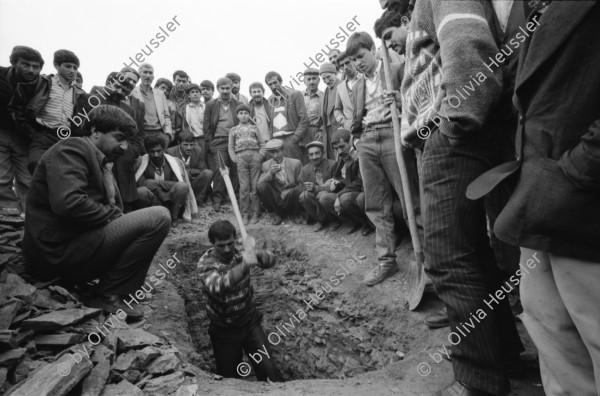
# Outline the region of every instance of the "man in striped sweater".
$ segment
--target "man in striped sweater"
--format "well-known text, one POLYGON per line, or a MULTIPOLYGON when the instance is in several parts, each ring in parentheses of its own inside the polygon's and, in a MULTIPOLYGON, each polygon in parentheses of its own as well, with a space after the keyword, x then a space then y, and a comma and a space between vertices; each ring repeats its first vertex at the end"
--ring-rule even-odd
POLYGON ((244 253, 239 252, 235 247, 236 229, 229 221, 219 220, 211 225, 208 231, 208 237, 213 246, 205 252, 199 261, 197 267, 207 299, 207 315, 211 322, 208 330, 215 357, 218 374, 227 377, 239 377, 244 371, 241 366, 243 353, 246 353, 259 381, 283 381, 280 372, 274 362, 267 338, 261 324, 262 314, 256 307, 253 300, 254 293, 250 280, 250 267, 258 266, 264 269, 272 267, 276 262, 269 251, 255 249, 255 240, 249 236, 244 243, 244 253))
POLYGON ((440 396, 458 395, 467 396, 506 395, 510 388, 505 366, 518 360, 523 348, 518 335, 507 298, 494 305, 489 304, 491 298, 500 288, 500 274, 487 236, 484 200, 470 201, 465 196, 468 183, 501 161, 500 131, 496 110, 502 94, 502 67, 488 67, 499 51, 491 29, 495 26, 493 2, 482 0, 420 0, 416 4, 409 27, 406 51, 407 58, 402 88, 403 114, 410 127, 402 131, 402 143, 422 150, 420 175, 423 186, 422 202, 424 217, 424 249, 428 264, 426 271, 434 283, 436 291, 447 307, 452 334, 457 334, 461 340, 452 346, 452 362, 456 381, 448 387, 434 394, 440 396), (465 324, 473 326, 464 337, 460 336, 465 324))

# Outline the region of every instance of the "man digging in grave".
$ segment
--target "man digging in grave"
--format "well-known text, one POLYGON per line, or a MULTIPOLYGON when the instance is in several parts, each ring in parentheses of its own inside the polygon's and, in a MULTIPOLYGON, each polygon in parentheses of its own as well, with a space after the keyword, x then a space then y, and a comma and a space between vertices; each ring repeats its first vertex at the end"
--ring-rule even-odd
POLYGON ((208 330, 215 357, 218 374, 227 377, 239 377, 242 372, 241 368, 243 353, 247 355, 259 381, 283 382, 283 378, 274 362, 267 338, 261 324, 262 314, 256 307, 252 297, 254 293, 250 280, 250 268, 256 266, 264 269, 273 267, 276 261, 270 252, 255 248, 255 240, 249 235, 244 242, 244 253, 235 248, 236 230, 229 221, 219 220, 212 224, 208 231, 208 239, 214 246, 207 250, 200 259, 197 266, 207 298, 207 314, 211 322, 208 330))

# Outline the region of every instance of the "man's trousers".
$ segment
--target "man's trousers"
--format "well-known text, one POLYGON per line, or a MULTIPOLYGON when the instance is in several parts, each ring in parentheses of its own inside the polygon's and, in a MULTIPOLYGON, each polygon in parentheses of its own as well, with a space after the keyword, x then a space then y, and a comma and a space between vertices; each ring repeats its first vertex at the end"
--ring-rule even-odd
POLYGON ((31 179, 31 175, 28 169, 28 139, 20 135, 16 131, 3 128, 0 128, 0 208, 19 208, 24 212, 26 208, 26 198, 31 179), (13 179, 16 183, 16 196, 13 190, 13 179))
MULTIPOLYGON (((366 214, 376 228, 376 248, 379 261, 384 262, 395 261, 396 236, 394 232, 393 200, 394 190, 402 202, 404 216, 407 222, 406 208, 404 204, 403 188, 395 150, 393 130, 389 128, 367 130, 362 135, 357 146, 361 174, 363 182, 365 201, 365 210, 366 214)), ((405 148, 404 153, 411 186, 411 191, 417 224, 421 222, 419 206, 419 183, 413 151, 405 148)))
POLYGON ((426 272, 433 281, 437 294, 447 307, 451 329, 458 337, 452 335, 452 362, 456 379, 470 387, 498 395, 504 394, 510 387, 503 365, 504 361, 516 358, 523 349, 507 298, 499 300, 498 304, 486 304, 501 286, 501 275, 493 254, 487 234, 486 216, 483 199, 473 201, 466 199, 466 188, 473 180, 499 162, 498 144, 489 135, 463 142, 451 141, 436 129, 425 142, 422 155, 421 166, 423 189, 422 203, 425 227, 424 250, 426 261, 426 272), (473 318, 480 308, 487 315, 478 322, 473 318), (463 337, 460 332, 464 330, 464 323, 474 324, 463 337))
POLYGON ((244 353, 249 357, 249 361, 259 381, 267 381, 267 378, 274 382, 282 382, 283 378, 274 362, 273 353, 269 342, 260 322, 260 316, 256 315, 249 323, 243 326, 229 328, 215 325, 211 323, 208 330, 212 345, 217 368, 217 374, 227 378, 239 378, 241 372, 244 376, 247 374, 242 363, 242 359, 244 353))
POLYGON ((144 186, 138 187, 138 196, 142 207, 154 206, 158 204, 162 205, 169 209, 173 221, 178 220, 180 210, 185 206, 189 191, 187 184, 183 182, 167 181, 157 181, 152 179, 148 179, 144 186))
POLYGON ((235 192, 237 195, 239 188, 239 183, 236 164, 231 159, 229 156, 228 147, 228 137, 213 137, 210 141, 208 148, 208 165, 213 174, 213 202, 220 203, 227 201, 228 195, 225 182, 219 170, 219 154, 229 169, 229 175, 235 192))
POLYGON ((195 196, 196 202, 206 202, 207 197, 213 177, 213 172, 208 169, 204 169, 201 173, 195 176, 189 176, 191 186, 195 196))
POLYGON ((600 289, 597 284, 600 277, 600 262, 592 262, 521 248, 521 257, 522 275, 520 288, 521 298, 524 310, 523 321, 538 350, 542 379, 546 395, 551 396, 575 395, 580 396, 594 396, 600 394, 600 317, 598 307, 600 300, 600 289))
POLYGON ((269 211, 275 213, 283 218, 289 215, 294 215, 298 213, 300 208, 299 197, 302 191, 300 186, 298 186, 280 191, 273 187, 271 183, 277 183, 275 181, 271 182, 262 182, 257 185, 257 194, 265 208, 269 211))
POLYGON ((330 217, 322 204, 327 204, 327 201, 334 202, 336 194, 325 191, 314 192, 302 191, 299 197, 299 201, 309 216, 321 223, 327 222, 330 217))
POLYGON ((126 296, 137 291, 145 281, 148 269, 158 249, 167 235, 171 224, 169 212, 165 208, 159 207, 152 207, 139 210, 126 214, 110 222, 104 228, 104 240, 91 260, 71 269, 67 273, 59 274, 66 281, 74 284, 87 282, 100 277, 100 281, 95 290, 96 293, 104 295, 119 295, 126 296))

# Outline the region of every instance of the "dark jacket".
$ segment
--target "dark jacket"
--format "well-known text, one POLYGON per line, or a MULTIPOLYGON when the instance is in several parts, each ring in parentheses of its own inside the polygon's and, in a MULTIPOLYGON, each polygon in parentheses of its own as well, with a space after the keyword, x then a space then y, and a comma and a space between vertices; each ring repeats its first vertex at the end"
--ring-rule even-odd
POLYGON ((185 110, 186 106, 190 101, 189 95, 185 94, 183 98, 176 97, 177 92, 175 87, 173 87, 167 96, 167 99, 172 101, 175 106, 175 112, 171 116, 171 122, 173 133, 180 132, 184 128, 185 116, 185 110))
MULTIPOLYGON (((30 137, 38 131, 42 131, 46 128, 36 122, 36 118, 39 113, 45 106, 49 98, 52 80, 53 75, 41 75, 35 84, 27 84, 27 87, 23 85, 23 91, 17 91, 18 93, 14 98, 11 108, 14 113, 15 120, 19 131, 30 137)), ((74 86, 73 103, 75 107, 78 102, 80 95, 85 95, 84 91, 74 86)), ((71 136, 81 136, 76 133, 77 128, 71 125, 72 132, 71 136)))
POLYGON ((17 127, 15 120, 15 114, 24 113, 24 106, 20 109, 16 109, 16 103, 27 103, 28 99, 15 99, 15 95, 27 96, 31 96, 39 82, 39 77, 31 82, 17 82, 15 74, 15 69, 12 67, 0 67, 0 128, 16 131, 17 127))
MULTIPOLYGON (((199 176, 203 171, 207 169, 207 161, 206 157, 203 153, 201 148, 197 146, 193 146, 192 151, 190 155, 190 164, 188 169, 188 173, 190 177, 199 176)), ((178 145, 167 149, 167 154, 175 157, 180 159, 185 162, 183 157, 180 152, 180 147, 178 145)))
MULTIPOLYGON (((219 118, 220 110, 220 102, 217 97, 216 99, 211 99, 206 105, 204 116, 203 127, 205 140, 208 146, 211 139, 213 138, 216 131, 219 118)), ((239 120, 237 117, 236 108, 241 103, 232 97, 230 100, 230 110, 232 113, 234 122, 234 126, 239 124, 239 120)))
MULTIPOLYGON (((363 131, 362 121, 367 112, 365 108, 366 92, 366 85, 365 80, 367 77, 365 76, 358 80, 354 87, 354 116, 350 130, 353 135, 360 136, 363 131)), ((395 63, 391 63, 390 66, 392 81, 392 90, 400 90, 404 72, 404 64, 395 63)), ((381 81, 383 89, 388 89, 382 67, 381 72, 381 81)))
POLYGON ((346 193, 351 192, 358 192, 362 191, 362 182, 360 175, 359 161, 357 152, 354 150, 349 153, 352 159, 352 162, 346 170, 345 178, 342 178, 341 173, 342 169, 344 165, 344 161, 339 157, 333 170, 333 174, 338 176, 338 180, 342 181, 343 185, 340 191, 336 191, 339 196, 346 193))
POLYGON ((335 159, 335 151, 331 139, 331 135, 341 126, 337 121, 334 114, 334 109, 336 101, 338 87, 341 82, 342 81, 336 78, 334 87, 331 89, 326 87, 321 105, 321 118, 323 123, 322 128, 323 134, 322 132, 323 139, 322 141, 325 146, 325 154, 328 159, 335 159))
MULTIPOLYGON (((263 105, 267 114, 268 122, 268 128, 271 136, 272 138, 273 130, 273 110, 271 106, 267 100, 263 98, 263 105)), ((249 103, 250 113, 250 117, 254 120, 256 120, 255 116, 256 118, 255 104, 253 99, 250 99, 249 103)))
MULTIPOLYGON (((305 136, 308 130, 308 116, 303 96, 300 91, 293 90, 286 88, 282 88, 286 91, 287 97, 285 101, 285 114, 287 121, 289 131, 294 131, 293 135, 294 135, 296 142, 301 142, 305 136)), ((273 94, 269 98, 269 102, 277 104, 277 99, 273 94)))
MULTIPOLYGON (((327 159, 323 159, 321 166, 321 170, 323 181, 324 183, 330 179, 339 177, 339 175, 334 172, 336 164, 336 161, 327 159)), ((300 179, 303 182, 311 182, 317 185, 316 175, 313 164, 310 163, 302 167, 300 179)), ((317 192, 321 191, 325 191, 325 186, 317 186, 317 192)))
POLYGON ((76 267, 84 263, 94 255, 104 240, 103 228, 114 217, 122 211, 116 206, 110 205, 107 190, 104 185, 102 167, 92 143, 85 138, 72 137, 59 142, 49 149, 41 159, 32 178, 27 199, 27 212, 23 242, 23 252, 28 262, 46 275, 76 267))
POLYGON ((567 2, 553 1, 543 15, 534 35, 523 44, 517 76, 514 102, 521 115, 517 137, 517 161, 490 170, 470 186, 468 193, 469 198, 478 198, 508 176, 516 178, 516 189, 495 223, 495 231, 499 238, 510 244, 584 260, 600 261, 598 242, 600 235, 600 96, 600 74, 596 72, 600 64, 600 44, 589 37, 600 37, 600 4, 594 1, 567 2))

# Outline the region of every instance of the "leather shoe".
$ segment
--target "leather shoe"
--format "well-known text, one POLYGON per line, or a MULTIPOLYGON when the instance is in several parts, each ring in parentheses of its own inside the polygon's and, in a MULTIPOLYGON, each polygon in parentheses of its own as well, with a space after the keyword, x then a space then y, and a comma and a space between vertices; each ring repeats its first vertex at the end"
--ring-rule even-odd
POLYGON ((341 222, 337 221, 332 221, 329 226, 329 230, 334 231, 338 230, 342 225, 341 222))
POLYGON ((275 214, 273 214, 272 219, 272 225, 280 225, 282 223, 282 219, 279 215, 275 214))
POLYGON ((442 308, 434 312, 427 315, 424 320, 424 323, 431 329, 441 328, 449 326, 449 320, 447 311, 446 307, 442 307, 442 308))
POLYGON ((352 228, 347 234, 350 235, 355 233, 361 229, 362 228, 361 224, 357 224, 359 223, 355 224, 354 224, 352 228))
POLYGON ((490 393, 475 389, 468 388, 459 381, 456 381, 447 387, 432 394, 431 396, 499 396, 490 393))
POLYGON ((325 227, 323 223, 321 222, 316 222, 313 229, 313 232, 318 232, 322 231, 325 227))
POLYGON ((126 322, 134 322, 143 319, 144 315, 140 308, 136 305, 132 305, 131 308, 122 301, 129 296, 102 295, 100 296, 96 296, 87 302, 87 305, 94 308, 99 308, 110 314, 116 315, 119 310, 123 310, 127 314, 126 322))
POLYGON ((250 222, 252 224, 257 224, 259 222, 260 218, 261 217, 257 214, 254 214, 251 219, 250 222))
POLYGON ((375 230, 375 229, 367 225, 365 225, 364 227, 363 225, 362 234, 363 236, 367 236, 374 232, 375 230))

